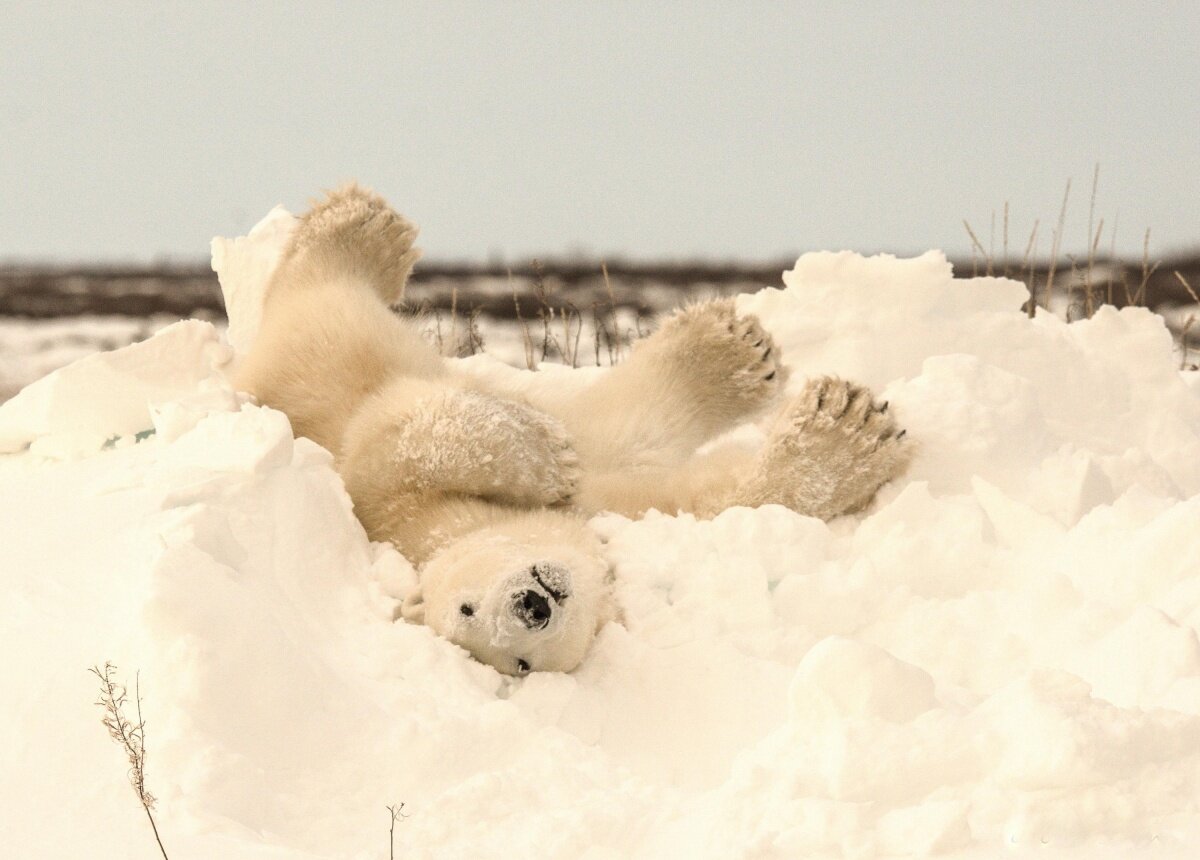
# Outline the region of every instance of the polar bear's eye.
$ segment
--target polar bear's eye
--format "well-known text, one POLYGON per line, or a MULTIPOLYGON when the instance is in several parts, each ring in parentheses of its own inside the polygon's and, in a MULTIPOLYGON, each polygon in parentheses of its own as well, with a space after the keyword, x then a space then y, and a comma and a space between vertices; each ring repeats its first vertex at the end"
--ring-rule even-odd
POLYGON ((474 606, 468 603, 465 603, 460 606, 460 614, 466 617, 470 617, 474 615, 475 610, 474 606))
POLYGON ((529 673, 531 669, 530 663, 523 659, 519 659, 517 662, 517 670, 519 675, 524 675, 529 673))

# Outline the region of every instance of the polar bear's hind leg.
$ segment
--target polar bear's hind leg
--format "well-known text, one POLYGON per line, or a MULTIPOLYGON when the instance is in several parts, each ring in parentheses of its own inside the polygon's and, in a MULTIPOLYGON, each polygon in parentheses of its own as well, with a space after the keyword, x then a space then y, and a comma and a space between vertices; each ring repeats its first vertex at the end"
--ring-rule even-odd
POLYGON ((555 412, 569 425, 589 469, 598 472, 636 468, 661 468, 681 464, 702 444, 760 412, 777 398, 786 380, 781 351, 753 315, 738 315, 733 299, 719 299, 687 307, 667 319, 658 331, 636 344, 630 359, 566 404, 570 408, 555 412))
POLYGON ((276 278, 278 282, 290 281, 293 287, 349 277, 365 281, 386 305, 393 305, 402 298, 407 279, 421 252, 413 246, 418 231, 415 226, 389 206, 382 197, 354 183, 348 183, 329 193, 324 200, 316 202, 300 221, 284 253, 284 259, 276 278))
POLYGON ((398 373, 427 379, 443 374, 443 360, 412 323, 393 314, 386 305, 400 296, 418 252, 413 246, 417 229, 376 195, 354 184, 334 191, 299 220, 268 286, 259 335, 238 372, 238 385, 265 404, 288 414, 297 435, 308 436, 337 454, 345 424, 363 400, 398 373))

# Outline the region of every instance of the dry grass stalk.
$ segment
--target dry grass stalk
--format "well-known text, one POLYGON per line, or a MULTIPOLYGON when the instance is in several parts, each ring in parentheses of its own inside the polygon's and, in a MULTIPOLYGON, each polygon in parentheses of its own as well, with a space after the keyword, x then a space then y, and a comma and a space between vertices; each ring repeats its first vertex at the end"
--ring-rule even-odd
POLYGON ((1027 306, 1028 310, 1028 316, 1032 319, 1035 315, 1038 304, 1037 297, 1037 274, 1032 262, 1036 256, 1037 238, 1041 220, 1035 219, 1023 257, 1018 277, 1029 285, 1030 299, 1027 306), (1028 276, 1025 275, 1028 269, 1028 276))
MULTIPOLYGON (((1189 333, 1196 320, 1196 316, 1193 312, 1186 318, 1180 335, 1181 345, 1181 361, 1180 370, 1188 369, 1187 359, 1189 354, 1189 346, 1188 339, 1189 333)), ((1200 298, 1186 277, 1176 269, 1173 274, 1185 289, 1196 304, 1200 305, 1200 298)))
POLYGON ((1142 278, 1138 289, 1132 298, 1130 303, 1136 306, 1144 303, 1146 290, 1150 279, 1158 268, 1160 262, 1155 262, 1152 266, 1149 261, 1149 249, 1150 229, 1148 228, 1145 233, 1143 246, 1142 269, 1142 278))
POLYGON ((972 271, 973 277, 978 275, 978 266, 979 256, 983 257, 987 265, 988 274, 990 274, 991 264, 990 254, 984 248, 982 244, 969 222, 964 219, 963 223, 972 243, 972 271))
POLYGON ((1180 335, 1181 345, 1181 354, 1180 371, 1188 369, 1187 359, 1189 354, 1188 334, 1196 319, 1195 314, 1190 314, 1186 319, 1180 335))
POLYGON ((611 332, 608 339, 608 351, 609 365, 611 366, 617 363, 622 359, 621 348, 621 341, 618 330, 617 305, 614 292, 606 263, 602 262, 601 267, 602 275, 609 302, 609 318, 612 324, 611 332))
POLYGON ((508 270, 509 285, 512 291, 516 316, 522 332, 525 360, 527 369, 531 370, 535 369, 534 347, 529 327, 522 313, 518 294, 511 270, 508 270))
POLYGON ((1176 270, 1172 273, 1185 289, 1196 304, 1200 304, 1200 298, 1192 287, 1190 283, 1180 271, 1176 270))
POLYGON ((532 264, 534 275, 533 291, 539 303, 539 315, 543 328, 543 334, 541 352, 543 362, 549 352, 553 341, 552 324, 554 313, 549 300, 551 292, 546 284, 542 265, 539 260, 533 259, 532 264))
MULTIPOLYGON (((1110 245, 1108 258, 1111 264, 1119 270, 1122 284, 1128 293, 1125 272, 1125 266, 1117 265, 1116 244, 1119 219, 1119 209, 1114 213, 1113 224, 1110 233, 1110 245)), ((1110 305, 1114 305, 1114 285, 1115 279, 1111 270, 1107 282, 1107 295, 1106 302, 1110 305)))
POLYGON ((389 841, 389 860, 394 860, 395 856, 394 835, 396 822, 401 819, 409 817, 403 811, 405 805, 402 801, 398 806, 390 805, 386 807, 390 814, 389 841))
POLYGON ((1093 227, 1095 215, 1095 205, 1098 187, 1099 169, 1099 162, 1094 167, 1093 178, 1089 206, 1088 232, 1087 236, 1088 248, 1088 260, 1084 275, 1085 301, 1085 313, 1089 319, 1094 313, 1094 306, 1092 276, 1095 262, 1095 248, 1098 243, 1103 226, 1103 219, 1101 219, 1099 230, 1095 231, 1095 237, 1093 241, 1093 227))
POLYGON ((1003 254, 1004 266, 1003 277, 1010 277, 1009 254, 1009 202, 1005 200, 1003 211, 1003 254))
POLYGON ((989 242, 985 273, 988 277, 993 275, 994 248, 995 244, 996 222, 995 211, 991 211, 990 225, 989 242))
POLYGON ((1050 307, 1053 297, 1053 288, 1059 255, 1071 185, 1072 181, 1068 180, 1066 185, 1058 223, 1053 235, 1050 261, 1046 284, 1045 299, 1046 307, 1050 307))
POLYGON ((130 721, 123 710, 128 703, 127 688, 113 678, 116 668, 112 663, 107 661, 102 668, 95 666, 89 669, 101 682, 101 692, 96 704, 104 710, 102 721, 112 739, 123 747, 130 764, 129 779, 148 818, 157 843, 164 860, 168 857, 160 837, 152 812, 157 799, 146 789, 144 768, 146 759, 145 738, 145 725, 141 710, 140 690, 135 675, 135 690, 136 722, 130 721))

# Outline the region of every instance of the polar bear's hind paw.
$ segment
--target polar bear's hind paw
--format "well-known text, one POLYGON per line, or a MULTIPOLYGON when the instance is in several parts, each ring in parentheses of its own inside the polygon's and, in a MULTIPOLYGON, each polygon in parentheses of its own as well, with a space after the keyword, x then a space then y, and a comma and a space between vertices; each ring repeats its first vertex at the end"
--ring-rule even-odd
POLYGON ((315 202, 310 211, 303 216, 292 238, 288 253, 295 258, 316 258, 313 262, 331 264, 343 271, 355 272, 367 278, 386 303, 391 304, 400 299, 408 276, 420 253, 413 245, 418 232, 417 227, 389 206, 382 197, 354 183, 348 183, 329 193, 324 200, 315 202))
POLYGON ((695 389, 714 412, 724 420, 739 419, 766 406, 782 391, 787 375, 782 359, 782 351, 754 315, 738 315, 733 298, 711 300, 683 309, 670 318, 652 338, 659 342, 659 348, 674 354, 677 372, 693 377, 695 389))
POLYGON ((755 474, 742 488, 742 504, 780 503, 806 514, 826 519, 860 510, 868 505, 880 487, 904 473, 914 449, 885 403, 876 403, 869 389, 831 377, 821 377, 809 381, 803 392, 782 409, 773 425, 755 474))
POLYGON ((858 453, 867 454, 878 451, 884 446, 901 446, 907 433, 897 426, 886 402, 876 403, 869 389, 831 377, 820 377, 809 382, 803 392, 784 413, 786 422, 791 425, 797 442, 807 434, 836 432, 844 436, 858 453))

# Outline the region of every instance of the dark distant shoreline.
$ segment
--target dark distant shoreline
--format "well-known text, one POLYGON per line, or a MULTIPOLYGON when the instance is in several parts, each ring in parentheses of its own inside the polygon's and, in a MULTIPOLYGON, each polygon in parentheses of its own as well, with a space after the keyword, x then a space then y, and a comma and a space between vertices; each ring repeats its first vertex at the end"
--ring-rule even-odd
MULTIPOLYGON (((780 260, 756 265, 708 263, 609 263, 606 278, 598 261, 550 261, 511 267, 422 261, 412 279, 406 300, 411 308, 441 312, 480 313, 498 319, 515 319, 517 302, 533 308, 546 295, 585 311, 598 305, 651 312, 674 305, 695 293, 737 293, 781 285, 780 273, 792 267, 792 260, 780 260)), ((154 316, 159 315, 221 319, 225 313, 216 276, 206 263, 134 265, 0 265, 0 316, 35 319, 88 315, 154 316)), ((1145 282, 1144 294, 1136 300, 1144 275, 1142 263, 1095 261, 1090 280, 1094 303, 1141 304, 1156 310, 1195 304, 1176 272, 1200 292, 1200 253, 1163 260, 1145 282)), ((1056 266, 1055 290, 1083 297, 1084 275, 1067 259, 1056 266)), ((1042 292, 1050 269, 1046 262, 1023 272, 1018 261, 1007 266, 1008 275, 1028 283, 1033 278, 1042 292)), ((955 260, 955 271, 961 275, 983 274, 983 263, 955 260)), ((1005 274, 1005 265, 993 262, 993 273, 1005 274)))

